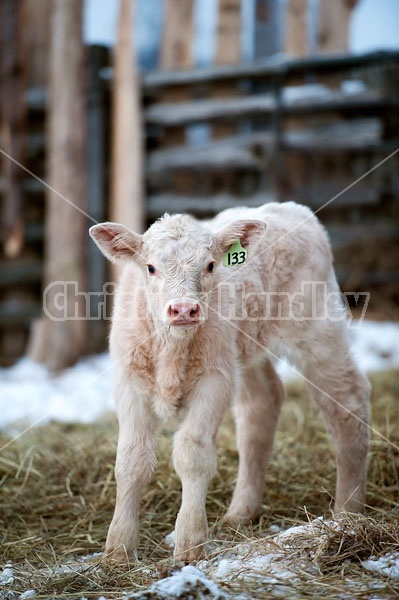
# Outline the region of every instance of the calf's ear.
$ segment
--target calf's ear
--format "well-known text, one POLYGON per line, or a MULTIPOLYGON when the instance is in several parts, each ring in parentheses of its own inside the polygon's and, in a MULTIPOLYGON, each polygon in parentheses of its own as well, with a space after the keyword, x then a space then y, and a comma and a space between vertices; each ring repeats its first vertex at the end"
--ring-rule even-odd
POLYGON ((238 220, 227 226, 215 235, 217 248, 221 253, 225 253, 235 241, 239 240, 244 248, 248 249, 250 247, 256 246, 266 229, 266 223, 259 220, 238 220))
POLYGON ((130 259, 139 257, 141 252, 142 244, 142 236, 132 232, 121 224, 109 222, 104 222, 91 227, 89 231, 90 235, 104 255, 113 262, 125 261, 130 259))

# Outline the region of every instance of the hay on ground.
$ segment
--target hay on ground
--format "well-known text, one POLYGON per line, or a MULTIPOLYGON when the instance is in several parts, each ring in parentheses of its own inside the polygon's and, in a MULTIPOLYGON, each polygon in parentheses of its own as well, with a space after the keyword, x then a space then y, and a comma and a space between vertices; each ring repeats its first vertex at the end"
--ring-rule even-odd
MULTIPOLYGON (((0 476, 1 498, 0 527, 0 568, 12 560, 14 567, 14 582, 10 589, 17 594, 35 588, 38 597, 93 598, 121 598, 123 590, 139 591, 172 572, 171 550, 163 544, 164 538, 173 528, 181 497, 180 484, 170 464, 171 432, 168 428, 159 435, 159 462, 152 482, 143 495, 141 523, 141 540, 136 563, 129 568, 108 566, 98 556, 81 563, 80 557, 102 551, 115 500, 115 485, 113 474, 117 435, 116 418, 112 415, 92 425, 54 423, 33 429, 14 441, 7 435, 0 436, 0 476)), ((220 521, 231 498, 237 471, 237 455, 231 415, 227 418, 220 432, 218 444, 218 473, 209 489, 207 508, 211 537, 210 552, 221 552, 244 539, 255 547, 269 538, 269 527, 275 525, 283 529, 320 515, 330 519, 335 477, 334 456, 330 440, 302 385, 290 383, 276 441, 273 457, 266 478, 263 512, 259 522, 236 532, 220 521)), ((328 535, 298 538, 289 552, 307 557, 317 566, 317 575, 308 572, 292 587, 303 597, 344 597, 342 591, 348 578, 371 583, 377 578, 379 598, 389 597, 395 584, 364 571, 359 561, 399 549, 399 413, 398 408, 399 372, 392 371, 373 376, 372 423, 368 493, 368 511, 365 517, 348 517, 344 527, 338 530, 332 529, 328 535)), ((261 590, 258 582, 252 592, 247 581, 242 589, 256 598, 270 598, 270 590, 261 590)), ((240 591, 240 583, 225 585, 226 590, 240 591)), ((346 597, 357 597, 353 589, 346 597)))

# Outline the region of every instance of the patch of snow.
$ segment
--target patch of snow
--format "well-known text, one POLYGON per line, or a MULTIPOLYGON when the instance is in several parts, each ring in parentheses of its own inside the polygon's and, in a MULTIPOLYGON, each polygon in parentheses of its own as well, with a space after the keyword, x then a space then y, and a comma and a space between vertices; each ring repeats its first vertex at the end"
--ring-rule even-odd
POLYGON ((341 89, 344 93, 351 94, 358 94, 363 93, 367 91, 367 88, 364 82, 360 80, 345 80, 341 82, 341 89))
POLYGON ((369 559, 361 562, 361 564, 366 570, 373 571, 386 577, 391 578, 399 579, 399 553, 393 553, 382 556, 377 559, 372 557, 369 559))
POLYGON ((166 536, 165 536, 164 540, 164 544, 169 548, 174 548, 175 544, 175 530, 173 530, 173 531, 166 536))
MULTIPOLYGON (((26 424, 45 424, 52 420, 67 422, 92 422, 106 412, 114 409, 112 394, 112 361, 108 353, 83 358, 79 363, 56 376, 51 375, 46 368, 26 358, 20 360, 13 367, 0 369, 0 429, 12 426, 19 431, 26 424)), ((363 371, 367 372, 399 367, 399 323, 365 321, 352 321, 348 333, 355 359, 363 371)), ((281 377, 285 380, 299 378, 300 374, 282 359, 276 366, 281 377)))
MULTIPOLYGON (((290 592, 300 577, 300 572, 312 573, 317 576, 318 568, 304 555, 298 558, 298 554, 294 552, 296 539, 302 535, 319 536, 328 535, 329 531, 339 530, 342 526, 340 521, 324 519, 320 517, 308 523, 292 527, 275 535, 271 538, 260 539, 258 544, 240 544, 221 552, 212 559, 198 562, 198 568, 211 578, 218 583, 228 583, 237 580, 241 582, 259 580, 259 588, 266 591, 274 596, 285 596, 290 592)), ((372 558, 361 563, 364 568, 389 578, 399 578, 399 553, 393 553, 376 559, 372 558)), ((377 580, 364 589, 379 589, 381 584, 377 580)), ((360 584, 356 581, 350 582, 348 579, 347 583, 353 583, 358 589, 360 584)))
POLYGON ((232 583, 236 581, 243 583, 250 582, 259 586, 259 590, 266 590, 276 596, 286 596, 290 590, 290 586, 298 581, 298 576, 295 571, 297 564, 286 555, 283 550, 271 544, 263 546, 261 551, 255 548, 249 549, 248 544, 240 544, 208 561, 201 561, 197 566, 217 583, 232 583))
POLYGON ((292 527, 269 538, 259 540, 260 544, 239 544, 209 560, 198 563, 198 567, 208 576, 217 582, 229 583, 237 580, 243 582, 259 582, 260 588, 276 596, 285 596, 292 591, 292 586, 296 584, 300 577, 299 571, 305 571, 317 575, 318 571, 317 566, 304 556, 299 559, 297 553, 292 552, 297 537, 305 534, 312 535, 322 533, 324 528, 335 529, 340 527, 339 522, 327 521, 320 517, 308 523, 292 527))
POLYGON ((399 324, 388 322, 377 322, 365 320, 357 327, 349 328, 349 338, 351 342, 352 351, 359 366, 364 372, 373 372, 386 370, 392 368, 398 368, 399 364, 399 324))
POLYGON ((214 578, 221 580, 226 580, 228 576, 242 569, 242 561, 238 559, 234 560, 225 558, 221 559, 214 574, 214 578))
POLYGON ((112 361, 107 353, 82 359, 77 364, 54 377, 45 367, 26 358, 21 359, 13 367, 0 369, 0 429, 20 421, 27 422, 31 424, 45 424, 52 420, 57 420, 65 422, 82 422, 89 423, 100 417, 106 411, 113 410, 112 389, 112 361))
POLYGON ((90 554, 84 555, 79 557, 79 560, 84 561, 88 561, 99 558, 100 557, 103 555, 103 552, 95 552, 90 554))
POLYGON ((13 568, 11 563, 7 563, 5 567, 0 575, 0 586, 8 586, 13 584, 14 582, 14 573, 13 568))
MULTIPOLYGON (((287 584, 293 584, 298 578, 295 569, 297 565, 297 560, 288 556, 283 544, 281 544, 279 539, 282 534, 278 534, 269 540, 262 540, 262 548, 246 543, 239 544, 232 548, 219 554, 213 559, 199 562, 198 567, 217 582, 227 582, 236 580, 243 581, 251 581, 258 580, 262 588, 268 589, 277 595, 284 595, 287 590, 287 584)), ((308 530, 309 524, 297 527, 293 527, 283 532, 287 538, 292 537, 303 531, 308 530)), ((308 568, 312 568, 309 563, 308 568)))
POLYGON ((319 97, 328 98, 331 96, 331 91, 325 86, 321 84, 304 84, 306 85, 294 86, 287 86, 283 88, 283 94, 282 92, 283 101, 290 102, 294 102, 303 100, 307 100, 311 98, 319 97))
POLYGON ((339 521, 326 520, 322 517, 318 517, 308 523, 302 525, 294 526, 286 530, 281 532, 274 538, 277 543, 290 548, 290 542, 296 537, 300 535, 316 535, 314 534, 320 535, 328 533, 329 530, 339 531, 342 526, 339 521))
POLYGON ((271 525, 268 527, 268 531, 272 534, 276 534, 280 532, 281 530, 281 528, 277 525, 273 524, 275 525, 271 525))
MULTIPOLYGON (((353 320, 348 322, 348 338, 354 358, 360 369, 364 372, 377 372, 395 368, 399 368, 399 323, 391 322, 379 322, 368 320, 353 320)), ((300 374, 295 368, 291 366, 287 360, 281 358, 276 365, 277 372, 284 381, 288 381, 300 378, 300 374)))
POLYGON ((22 600, 36 596, 36 591, 34 590, 27 590, 19 596, 19 600, 22 600))
POLYGON ((200 599, 219 600, 227 600, 228 596, 223 592, 219 588, 215 583, 206 577, 202 571, 191 565, 187 565, 169 577, 159 580, 143 592, 138 592, 128 596, 127 600, 150 600, 154 598, 167 600, 171 598, 178 599, 186 599, 191 597, 200 599), (196 595, 191 596, 192 592, 196 595))
POLYGON ((97 552, 89 554, 80 556, 76 556, 72 555, 67 563, 62 564, 50 570, 53 576, 61 576, 66 574, 77 573, 84 573, 85 571, 92 570, 100 569, 98 559, 103 556, 103 552, 97 552))
MULTIPOLYGON (((284 102, 290 103, 308 101, 315 98, 324 99, 332 99, 336 97, 336 93, 326 86, 322 84, 303 84, 305 85, 284 86, 282 96, 284 102)), ((341 93, 350 95, 353 94, 358 94, 366 92, 367 88, 363 82, 359 80, 346 80, 341 83, 341 93)))

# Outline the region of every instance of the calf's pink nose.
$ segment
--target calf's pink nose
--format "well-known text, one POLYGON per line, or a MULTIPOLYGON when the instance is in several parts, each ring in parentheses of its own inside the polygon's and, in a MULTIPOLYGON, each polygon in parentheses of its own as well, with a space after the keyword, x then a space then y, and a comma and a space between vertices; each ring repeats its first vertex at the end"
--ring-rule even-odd
POLYGON ((173 323, 175 321, 188 321, 192 322, 198 320, 200 315, 200 308, 199 304, 195 303, 181 302, 170 304, 167 311, 169 320, 173 323))

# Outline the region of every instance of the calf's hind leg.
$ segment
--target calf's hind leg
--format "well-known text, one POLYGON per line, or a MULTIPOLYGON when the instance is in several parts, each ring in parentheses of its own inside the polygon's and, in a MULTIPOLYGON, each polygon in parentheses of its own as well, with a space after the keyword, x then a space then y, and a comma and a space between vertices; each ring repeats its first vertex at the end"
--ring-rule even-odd
POLYGON ((271 362, 263 358, 262 362, 245 370, 241 393, 237 400, 234 408, 239 456, 239 468, 237 482, 231 503, 225 518, 229 522, 236 525, 248 522, 258 515, 262 500, 264 485, 265 472, 272 450, 274 436, 284 396, 284 388, 271 362))
POLYGON ((364 508, 366 492, 367 458, 369 439, 369 407, 370 385, 366 377, 362 374, 354 363, 347 348, 346 341, 343 336, 336 343, 325 344, 324 351, 308 363, 304 370, 311 394, 317 405, 332 436, 336 454, 337 467, 335 512, 361 512, 364 508))

